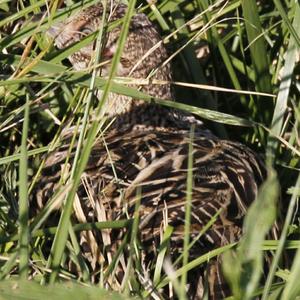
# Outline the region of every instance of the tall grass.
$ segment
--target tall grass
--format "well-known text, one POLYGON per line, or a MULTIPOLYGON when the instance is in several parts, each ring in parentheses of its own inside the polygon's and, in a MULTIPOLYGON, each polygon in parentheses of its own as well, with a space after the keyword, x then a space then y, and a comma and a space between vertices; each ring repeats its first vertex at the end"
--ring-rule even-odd
MULTIPOLYGON (((121 258, 126 244, 132 245, 131 259, 125 271, 126 279, 118 294, 111 294, 101 291, 106 299, 126 299, 131 292, 141 297, 163 298, 161 287, 172 285, 181 300, 187 297, 183 289, 188 271, 204 264, 211 258, 224 253, 225 272, 232 289, 234 299, 250 299, 255 295, 263 295, 263 299, 295 299, 300 293, 297 282, 299 270, 299 225, 296 202, 299 196, 299 71, 299 44, 300 8, 297 1, 257 1, 252 0, 214 1, 152 1, 150 6, 146 1, 129 1, 128 13, 124 16, 121 38, 108 80, 98 77, 96 72, 73 72, 66 58, 73 52, 96 39, 99 50, 103 27, 68 49, 58 51, 43 34, 50 25, 98 1, 90 0, 82 2, 68 1, 68 6, 56 12, 57 1, 49 7, 49 16, 36 23, 30 22, 31 15, 47 8, 46 1, 8 1, 0 1, 0 173, 0 295, 4 298, 36 298, 40 295, 86 299, 87 295, 96 299, 100 289, 93 287, 88 269, 81 255, 75 233, 92 229, 123 228, 128 227, 128 231, 108 269, 101 273, 99 286, 106 289, 105 280, 114 276, 115 266, 121 258), (110 91, 188 111, 202 118, 209 128, 219 136, 242 142, 266 156, 269 176, 258 197, 245 219, 245 235, 239 244, 218 248, 189 262, 188 257, 191 242, 186 237, 182 263, 163 263, 168 255, 172 227, 166 227, 152 269, 153 277, 146 279, 139 262, 140 255, 136 240, 137 220, 130 220, 80 224, 71 224, 70 219, 76 189, 90 153, 93 142, 103 123, 103 119, 97 119, 87 127, 88 117, 94 112, 100 117, 103 102, 110 91), (113 80, 115 67, 119 60, 134 7, 147 14, 160 30, 165 44, 169 48, 175 76, 176 103, 153 98, 125 85, 132 79, 113 80), (43 154, 60 146, 60 134, 65 125, 84 124, 86 141, 78 149, 78 161, 73 165, 71 185, 57 191, 52 200, 36 218, 28 215, 29 199, 44 163, 43 154), (281 239, 277 241, 263 241, 274 218, 274 203, 280 199, 281 204, 277 206, 277 214, 284 224, 281 239), (53 204, 66 199, 58 227, 42 228, 53 212, 53 204), (268 249, 274 254, 273 264, 265 279, 261 278, 262 258, 268 249), (82 271, 77 277, 60 267, 69 255, 82 271), (294 262, 282 270, 280 262, 283 256, 293 257, 293 248, 297 250, 294 262), (45 284, 50 277, 50 283, 59 282, 54 290, 24 281, 28 279, 45 284), (93 106, 92 91, 97 88, 103 90, 103 99, 93 106), (42 250, 51 244, 50 254, 42 250), (73 282, 67 287, 63 286, 67 282, 73 282), (260 220, 259 227, 254 220, 260 220)), ((212 219, 199 237, 214 223, 212 219)), ((192 183, 188 177, 189 189, 192 183)))

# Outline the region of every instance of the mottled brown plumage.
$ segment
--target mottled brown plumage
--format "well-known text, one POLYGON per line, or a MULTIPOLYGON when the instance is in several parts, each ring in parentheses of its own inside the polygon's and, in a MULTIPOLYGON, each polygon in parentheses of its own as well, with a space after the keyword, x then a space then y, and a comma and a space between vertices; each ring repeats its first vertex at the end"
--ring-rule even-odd
MULTIPOLYGON (((117 118, 111 128, 95 142, 75 200, 74 209, 74 217, 79 222, 91 222, 124 219, 133 215, 137 197, 137 190, 141 192, 139 213, 140 217, 140 238, 144 247, 145 256, 144 261, 145 265, 154 257, 161 240, 161 234, 167 225, 174 226, 174 232, 171 238, 170 253, 173 258, 177 256, 183 244, 184 220, 185 214, 188 149, 191 141, 193 146, 193 173, 191 239, 192 241, 217 212, 222 210, 216 221, 190 250, 191 259, 218 247, 238 240, 242 233, 241 227, 243 218, 249 205, 256 198, 257 190, 265 175, 264 167, 255 154, 248 148, 238 143, 218 139, 202 128, 201 123, 191 116, 175 110, 112 94, 107 101, 107 115, 117 118), (195 133, 192 142, 189 137, 192 123, 195 127, 195 133)), ((132 19, 130 30, 117 73, 118 76, 130 76, 136 78, 146 78, 152 70, 158 68, 153 78, 170 81, 172 77, 169 64, 162 65, 168 55, 162 44, 150 54, 131 72, 136 63, 154 46, 161 41, 154 27, 144 14, 137 14, 132 19)), ((101 22, 102 6, 98 4, 87 9, 50 29, 49 34, 54 37, 57 47, 63 48, 81 39, 83 35, 96 30, 101 22)), ((44 206, 58 188, 62 170, 68 152, 70 135, 66 133, 61 147, 48 156, 41 180, 37 185, 36 200, 40 207, 44 206)), ((103 244, 108 250, 107 259, 109 263, 123 233, 109 230, 102 232, 95 231, 80 235, 83 252, 92 269, 98 271, 103 259, 103 244)), ((227 292, 220 277, 218 259, 211 261, 206 270, 210 277, 208 281, 210 297, 216 299, 223 298, 227 292)), ((87 67, 93 55, 93 44, 70 56, 70 60, 75 69, 79 70, 87 67)), ((115 50, 120 30, 120 25, 108 33, 103 53, 104 58, 111 58, 115 50)), ((162 86, 150 84, 140 88, 144 91, 159 98, 172 99, 171 85, 162 86)), ((199 300, 203 294, 204 268, 197 270, 198 277, 191 283, 199 300)), ((113 3, 108 21, 118 20, 123 16, 126 9, 124 5, 113 3)), ((105 67, 102 72, 105 76, 109 67, 105 67)), ((69 174, 64 174, 65 183, 69 174)))
MULTIPOLYGON (((143 14, 136 14, 132 19, 130 29, 121 59, 117 69, 117 76, 129 76, 135 78, 146 78, 153 70, 157 69, 155 75, 150 78, 170 81, 171 77, 170 65, 161 66, 168 56, 165 47, 161 46, 155 49, 140 62, 139 61, 146 53, 147 51, 160 42, 160 36, 146 16, 143 14)), ((103 13, 102 5, 95 5, 86 9, 82 12, 68 19, 64 22, 55 25, 48 30, 48 34, 55 39, 55 43, 58 48, 64 48, 78 41, 87 35, 99 29, 99 27, 103 13)), ((94 45, 91 44, 68 57, 76 70, 86 69, 89 65, 94 54, 94 45)), ((128 97, 118 97, 116 102, 115 94, 107 102, 107 110, 110 115, 119 114, 130 110, 133 105, 138 105, 137 101, 129 101, 128 97)), ((105 46, 102 53, 102 60, 108 60, 112 58, 116 50, 118 37, 122 26, 117 26, 107 33, 105 42, 105 46)), ((156 85, 151 84, 144 85, 142 89, 150 95, 167 99, 172 99, 171 89, 169 85, 156 85)), ((107 14, 107 21, 112 23, 125 16, 126 6, 121 4, 115 5, 112 4, 109 8, 107 14)), ((108 75, 109 69, 109 64, 101 69, 101 75, 104 76, 108 75)))

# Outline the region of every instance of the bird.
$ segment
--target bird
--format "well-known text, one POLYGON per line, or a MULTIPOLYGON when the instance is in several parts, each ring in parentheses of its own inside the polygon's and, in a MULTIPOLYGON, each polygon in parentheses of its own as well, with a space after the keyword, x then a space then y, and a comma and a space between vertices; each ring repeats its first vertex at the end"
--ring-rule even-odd
MULTIPOLYGON (((138 212, 139 219, 138 235, 143 251, 143 268, 147 269, 151 261, 155 261, 165 228, 170 225, 173 229, 168 252, 171 259, 176 259, 182 251, 184 242, 186 204, 188 193, 187 177, 189 172, 188 161, 192 157, 191 215, 189 237, 192 242, 209 222, 216 216, 215 221, 195 243, 189 251, 190 259, 198 257, 209 251, 239 240, 243 234, 242 229, 243 220, 248 208, 257 196, 258 189, 266 177, 266 169, 260 156, 243 144, 218 138, 203 126, 202 122, 191 114, 172 108, 114 93, 110 93, 104 108, 111 125, 95 141, 86 167, 77 190, 74 206, 73 219, 78 223, 119 220, 133 217, 136 212, 136 205, 139 201, 138 212)), ((145 79, 155 70, 152 78, 167 82, 165 85, 157 85, 150 81, 148 85, 133 85, 143 92, 155 97, 168 100, 174 99, 173 91, 170 83, 173 77, 170 63, 165 63, 168 57, 167 51, 156 28, 144 13, 136 13, 131 20, 128 34, 116 73, 120 77, 132 77, 138 79, 145 79)), ((61 145, 48 154, 42 173, 35 187, 34 198, 37 207, 41 209, 47 204, 61 184, 62 170, 66 163, 72 166, 76 145, 70 150, 70 143, 72 132, 66 130, 61 136, 61 145)), ((99 2, 52 26, 46 33, 54 39, 56 48, 63 49, 79 41, 87 35, 98 30, 103 14, 103 5, 99 2)), ((95 283, 100 269, 106 261, 104 268, 108 266, 127 230, 108 230, 100 231, 94 230, 81 233, 79 238, 83 255, 93 271, 95 283), (103 251, 104 245, 107 252, 103 251)), ((221 270, 222 258, 217 257, 195 270, 189 278, 191 299, 202 299, 207 288, 210 299, 221 299, 231 294, 221 270)), ((93 43, 68 56, 74 70, 83 70, 88 68, 95 54, 95 45, 93 43)), ((109 61, 115 53, 122 25, 118 24, 106 33, 101 58, 109 61)), ((126 12, 127 6, 116 1, 109 1, 107 22, 110 24, 122 19, 126 12)), ((101 66, 101 76, 109 75, 110 63, 101 66)), ((123 257, 119 262, 120 266, 127 259, 123 257)), ((62 181, 67 182, 68 176, 62 181)))

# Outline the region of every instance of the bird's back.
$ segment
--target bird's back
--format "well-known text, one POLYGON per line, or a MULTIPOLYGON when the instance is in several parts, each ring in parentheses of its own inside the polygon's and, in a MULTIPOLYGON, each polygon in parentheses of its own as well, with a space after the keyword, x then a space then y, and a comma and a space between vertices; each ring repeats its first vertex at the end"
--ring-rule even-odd
MULTIPOLYGON (((191 243, 215 216, 215 221, 198 240, 190 251, 190 258, 196 258, 209 251, 239 240, 242 234, 242 222, 248 207, 255 198, 259 187, 265 175, 265 170, 259 158, 249 149, 241 144, 209 137, 196 130, 191 140, 189 128, 179 129, 168 127, 152 127, 140 125, 126 130, 114 130, 99 138, 93 148, 79 186, 74 205, 74 216, 77 222, 96 222, 121 220, 133 217, 138 201, 139 229, 138 237, 143 245, 144 261, 145 266, 156 256, 164 231, 168 225, 174 228, 171 238, 170 255, 175 259, 182 251, 185 226, 185 210, 187 198, 188 155, 192 153, 193 164, 192 171, 192 182, 190 239, 191 243)), ((105 234, 96 230, 81 235, 81 243, 92 268, 97 271, 108 253, 112 256, 116 255, 116 250, 126 231, 107 230, 105 234)), ((38 202, 43 206, 58 188, 61 181, 61 170, 66 169, 64 165, 69 151, 67 144, 48 157, 37 195, 38 202)), ((68 163, 72 165, 72 153, 68 163)), ((64 174, 65 179, 69 176, 64 174)))

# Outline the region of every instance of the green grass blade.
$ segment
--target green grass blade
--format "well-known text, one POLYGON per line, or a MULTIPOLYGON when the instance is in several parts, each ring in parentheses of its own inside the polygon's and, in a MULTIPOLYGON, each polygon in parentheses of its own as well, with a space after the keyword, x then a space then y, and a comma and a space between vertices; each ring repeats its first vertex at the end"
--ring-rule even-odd
MULTIPOLYGON (((184 237, 183 252, 183 256, 182 263, 184 267, 188 262, 189 256, 189 250, 191 219, 192 208, 193 186, 193 148, 194 134, 195 128, 193 125, 190 130, 190 139, 189 144, 188 159, 187 186, 186 193, 185 214, 184 237)), ((185 288, 187 281, 187 272, 184 272, 181 278, 181 290, 180 299, 186 299, 186 295, 185 288)))
MULTIPOLYGON (((125 294, 128 294, 130 290, 130 278, 133 277, 134 272, 133 269, 133 262, 134 258, 138 265, 138 251, 136 251, 137 237, 138 237, 139 229, 139 223, 140 219, 139 214, 142 195, 142 189, 138 188, 136 192, 136 198, 134 214, 133 218, 133 222, 131 230, 131 234, 129 244, 129 256, 124 276, 122 280, 122 289, 125 294)), ((139 267, 135 267, 139 272, 139 267)))
POLYGON ((25 107, 23 127, 22 134, 22 138, 20 158, 19 171, 19 233, 20 237, 19 244, 19 252, 20 258, 19 269, 21 279, 26 279, 28 275, 29 253, 29 241, 28 206, 28 177, 27 173, 28 169, 28 162, 27 143, 29 120, 29 99, 27 98, 25 107))
MULTIPOLYGON (((266 281, 264 290, 262 298, 262 300, 267 300, 268 296, 271 286, 276 270, 277 267, 283 251, 290 224, 292 220, 297 203, 298 199, 298 195, 297 191, 300 187, 300 175, 298 175, 297 182, 296 182, 294 191, 290 201, 289 204, 288 210, 286 215, 279 242, 274 258, 273 258, 269 273, 266 281)), ((291 291, 291 289, 286 289, 285 293, 283 294, 288 295, 291 291)), ((292 280, 294 280, 294 277, 292 277, 292 280)), ((294 273, 293 276, 295 275, 294 273)), ((289 298, 292 299, 294 298, 289 298)))
POLYGON ((296 255, 293 261, 293 266, 292 264, 291 272, 287 280, 287 284, 284 288, 281 299, 283 300, 296 299, 299 297, 300 293, 300 284, 299 286, 300 270, 299 266, 300 264, 300 248, 298 248, 296 255))
POLYGON ((0 270, 0 280, 6 279, 5 278, 14 267, 16 267, 17 263, 18 255, 20 253, 16 252, 13 252, 15 253, 12 253, 7 261, 2 266, 0 270))
POLYGON ((71 283, 58 284, 51 286, 46 287, 38 284, 35 282, 29 281, 6 280, 1 282, 0 283, 0 287, 1 299, 6 300, 39 300, 44 298, 48 295, 49 299, 54 300, 59 300, 63 299, 65 300, 82 299, 97 300, 101 299, 110 300, 128 300, 131 298, 118 294, 119 293, 105 291, 97 287, 85 286, 80 285, 76 283, 71 283))
MULTIPOLYGON (((84 223, 74 224, 72 228, 74 232, 78 232, 92 230, 115 229, 129 228, 132 224, 132 220, 131 219, 127 219, 125 220, 106 221, 100 222, 88 223, 84 223)), ((57 226, 54 227, 49 227, 41 229, 34 229, 31 235, 31 238, 43 237, 54 236, 57 230, 57 226)), ((4 237, 0 237, 0 245, 6 243, 10 242, 18 241, 19 237, 18 235, 12 235, 14 236, 4 237)))
POLYGON ((0 21, 0 28, 5 25, 15 21, 23 17, 32 12, 38 7, 44 6, 45 2, 46 1, 42 0, 37 2, 36 2, 14 14, 9 16, 6 18, 0 21))
POLYGON ((168 225, 165 230, 162 241, 159 248, 158 253, 157 260, 155 265, 154 276, 153 275, 154 281, 154 285, 156 285, 159 283, 161 275, 161 272, 163 268, 163 264, 166 253, 167 252, 170 241, 174 228, 168 225))
MULTIPOLYGON (((215 257, 223 253, 224 253, 236 245, 236 243, 232 243, 234 244, 229 244, 225 246, 212 250, 189 262, 189 263, 177 270, 176 269, 176 274, 174 274, 175 279, 176 278, 183 275, 184 273, 196 268, 200 266, 208 261, 214 257, 215 257)), ((165 286, 169 283, 169 280, 170 279, 166 278, 161 281, 157 287, 159 289, 165 286)))
MULTIPOLYGON (((275 0, 273 1, 278 11, 279 11, 280 15, 284 21, 286 26, 287 26, 290 33, 292 35, 295 42, 298 48, 300 48, 300 39, 298 33, 299 31, 297 27, 296 28, 297 23, 293 22, 293 24, 291 23, 287 14, 286 15, 286 10, 283 6, 280 0, 275 0)), ((291 1, 290 4, 292 7, 291 11, 293 11, 293 7, 294 8, 297 10, 299 10, 299 2, 295 1, 291 1)), ((294 21, 296 17, 296 14, 298 14, 298 12, 294 12, 295 18, 294 16, 294 21)))
MULTIPOLYGON (((12 46, 20 42, 24 39, 31 36, 35 33, 39 32, 43 32, 48 29, 49 25, 48 23, 48 19, 45 19, 39 26, 35 23, 28 24, 18 31, 1 39, 0 42, 0 49, 4 49, 4 48, 12 46)), ((84 4, 80 2, 66 8, 59 12, 54 16, 52 20, 56 22, 63 20, 72 13, 78 12, 83 7, 87 7, 98 2, 98 0, 88 0, 84 2, 84 4)), ((21 18, 24 13, 17 13, 17 14, 9 17, 1 21, 2 26, 3 26, 9 23, 11 19, 15 20, 21 18)), ((44 5, 45 1, 38 2, 34 5, 27 8, 27 12, 33 11, 35 7, 38 7, 44 5)))
MULTIPOLYGON (((258 13, 258 8, 257 4, 255 0, 242 0, 241 2, 243 11, 243 15, 245 20, 245 24, 248 40, 250 47, 250 51, 253 69, 255 74, 255 80, 256 90, 260 92, 264 92, 268 93, 272 92, 271 80, 270 71, 270 58, 266 48, 266 44, 264 38, 259 14, 258 13)), ((271 118, 271 107, 265 103, 264 98, 259 98, 258 109, 259 113, 258 115, 259 119, 265 123, 269 123, 271 118)))
MULTIPOLYGON (((221 55, 227 71, 235 88, 237 89, 241 89, 241 85, 240 85, 238 77, 233 67, 233 62, 232 64, 231 58, 222 40, 219 35, 217 28, 213 26, 209 28, 209 32, 211 33, 211 44, 213 45, 217 44, 219 51, 221 55)), ((209 21, 211 18, 211 14, 208 10, 208 5, 207 0, 205 1, 199 1, 199 4, 204 7, 203 8, 207 10, 206 14, 209 21)))
MULTIPOLYGON (((0 158, 0 165, 4 164, 8 164, 13 162, 19 160, 21 156, 21 153, 17 153, 12 155, 0 158)), ((27 153, 28 158, 29 157, 46 152, 49 150, 49 147, 47 146, 39 148, 33 150, 29 150, 27 153)))
MULTIPOLYGON (((297 59, 297 54, 299 50, 294 36, 290 35, 289 43, 287 50, 285 54, 285 63, 283 67, 282 74, 282 80, 279 87, 279 91, 277 96, 275 108, 273 115, 272 123, 271 128, 271 133, 274 135, 280 136, 285 117, 285 114, 288 107, 288 97, 290 92, 292 81, 294 75, 294 71, 297 59)), ((270 162, 274 160, 276 150, 278 146, 278 141, 271 135, 268 140, 268 147, 267 151, 268 159, 270 162)), ((298 3, 295 3, 296 8, 292 28, 298 32, 300 31, 300 7, 298 3)))
POLYGON ((250 46, 250 50, 252 61, 253 67, 255 72, 256 82, 257 91, 270 93, 272 91, 271 84, 271 78, 269 72, 269 63, 270 59, 266 49, 266 45, 262 33, 262 29, 257 6, 256 1, 252 0, 242 0, 241 2, 243 10, 243 14, 245 19, 245 23, 248 39, 250 46))
MULTIPOLYGON (((92 77, 90 82, 89 91, 90 91, 87 98, 85 106, 84 114, 82 124, 82 128, 79 135, 78 143, 76 148, 75 155, 72 167, 71 174, 71 180, 73 180, 76 175, 76 168, 78 164, 79 159, 81 150, 83 144, 84 138, 86 134, 86 130, 88 125, 88 119, 91 107, 91 105, 92 101, 95 96, 93 92, 95 89, 96 78, 98 71, 96 68, 93 71, 92 77)), ((99 33, 98 34, 96 44, 96 50, 95 65, 96 65, 100 62, 101 48, 101 43, 103 36, 104 27, 104 23, 103 21, 100 25, 99 33)), ((103 8, 103 12, 102 19, 105 20, 106 18, 106 6, 104 3, 103 8)), ((73 230, 71 224, 69 228, 70 235, 72 235, 73 230)))
MULTIPOLYGON (((147 101, 154 101, 159 104, 170 107, 176 108, 195 114, 202 118, 216 122, 224 124, 240 126, 249 126, 251 127, 256 125, 255 123, 245 119, 227 114, 207 109, 197 107, 181 103, 180 102, 168 101, 152 97, 135 89, 128 87, 112 82, 111 85, 111 91, 116 93, 125 95, 129 96, 133 98, 140 99, 147 101)), ((91 77, 90 75, 83 72, 67 72, 65 67, 43 61, 41 61, 33 66, 32 70, 46 74, 66 72, 66 75, 60 77, 60 80, 64 82, 68 82, 82 86, 88 87, 90 85, 91 77)), ((97 77, 96 82, 97 88, 103 90, 106 84, 107 80, 97 77)), ((18 61, 20 58, 16 56, 6 55, 0 55, 0 59, 2 57, 7 59, 8 62, 11 59, 18 61)), ((5 81, 1 82, 0 80, 0 84, 4 85, 8 83, 5 81)))
MULTIPOLYGON (((188 69, 191 75, 194 82, 198 84, 208 84, 206 79, 202 68, 197 58, 195 53, 195 49, 192 43, 190 43, 183 48, 182 53, 188 66, 188 69)), ((172 13, 176 27, 179 28, 183 27, 180 31, 179 35, 182 39, 186 40, 188 33, 188 29, 182 26, 186 23, 185 22, 184 17, 181 11, 179 6, 173 5, 172 9, 172 13)), ((204 102, 206 108, 216 110, 218 105, 216 100, 209 91, 204 91, 203 90, 201 94, 200 91, 196 90, 199 99, 204 102)), ((226 129, 219 124, 215 124, 216 131, 218 132, 221 137, 227 137, 226 129)), ((191 104, 196 105, 198 104, 195 101, 191 104)), ((203 106, 203 104, 199 103, 198 106, 203 106)))

